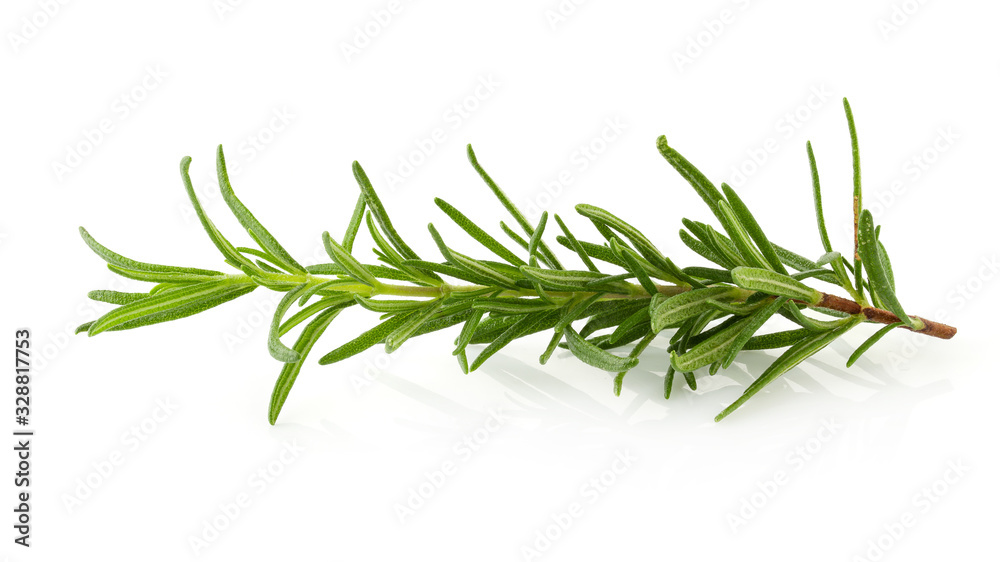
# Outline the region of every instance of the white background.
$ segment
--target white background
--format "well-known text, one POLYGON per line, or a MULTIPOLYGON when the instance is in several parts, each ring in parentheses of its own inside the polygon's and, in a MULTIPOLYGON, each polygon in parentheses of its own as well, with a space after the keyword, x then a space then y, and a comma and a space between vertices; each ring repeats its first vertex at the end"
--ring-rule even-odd
MULTIPOLYGON (((716 560, 735 557, 775 560, 982 560, 995 555, 998 458, 993 403, 999 387, 995 365, 996 226, 997 4, 990 2, 843 1, 587 2, 580 5, 552 2, 400 2, 386 24, 388 3, 250 2, 71 2, 15 0, 3 4, 3 181, 0 252, 4 266, 2 334, 26 325, 34 331, 32 549, 12 544, 14 455, 4 455, 4 551, 10 560, 125 559, 484 560, 716 560), (657 340, 615 398, 609 377, 561 352, 544 368, 535 361, 549 335, 518 341, 471 376, 462 376, 449 351, 456 329, 413 341, 388 359, 378 348, 336 366, 306 365, 276 427, 266 424, 266 406, 279 365, 267 354, 264 311, 276 298, 263 290, 184 321, 86 339, 66 332, 97 314, 86 291, 120 286, 76 233, 80 224, 113 249, 139 260, 209 268, 225 267, 190 213, 176 167, 186 154, 209 213, 233 241, 247 243, 212 185, 214 146, 225 145, 236 190, 251 209, 304 263, 321 260, 320 232, 342 233, 357 194, 349 163, 363 162, 400 230, 423 257, 438 258, 425 226, 432 219, 459 249, 474 249, 432 203, 436 195, 448 200, 498 235, 502 211, 465 161, 466 142, 518 205, 561 213, 582 239, 597 239, 572 206, 581 201, 607 207, 639 226, 679 263, 701 263, 676 239, 681 217, 708 220, 708 209, 654 149, 660 133, 715 181, 731 181, 775 240, 809 256, 819 256, 804 145, 811 138, 817 153, 835 247, 849 249, 850 149, 840 98, 851 98, 859 128, 867 199, 893 258, 903 303, 914 312, 956 324, 960 334, 949 343, 894 332, 849 371, 843 363, 873 328, 864 326, 790 373, 720 425, 711 420, 767 365, 768 353, 750 353, 691 393, 678 379, 671 401, 661 399, 666 341, 657 340), (438 128, 432 152, 392 189, 386 177, 438 128), (230 506, 241 493, 248 499, 236 515, 230 506), (448 463, 457 469, 443 479, 433 475, 448 463), (485 441, 471 453, 466 435, 485 441), (565 170, 572 182, 551 185, 565 170), (400 518, 399 505, 418 506, 400 518), (579 151, 593 143, 593 160, 579 151)), ((352 310, 338 318, 315 349, 316 358, 374 322, 371 314, 352 310)), ((7 383, 3 411, 13 419, 13 383, 7 383)))

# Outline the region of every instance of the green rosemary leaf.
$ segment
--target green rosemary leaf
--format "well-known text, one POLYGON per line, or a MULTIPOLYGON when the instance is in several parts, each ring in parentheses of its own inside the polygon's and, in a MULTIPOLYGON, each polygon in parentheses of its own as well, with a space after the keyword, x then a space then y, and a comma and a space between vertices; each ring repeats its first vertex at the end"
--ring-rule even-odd
POLYGON ((160 283, 154 286, 150 289, 148 294, 153 295, 165 290, 173 288, 184 285, 185 284, 177 284, 165 282, 166 283, 160 283))
POLYGON ((480 321, 468 344, 479 344, 492 342, 495 339, 521 318, 515 315, 501 315, 499 316, 490 316, 480 321))
POLYGON ((333 308, 320 313, 303 329, 293 347, 299 358, 297 361, 284 364, 273 389, 268 412, 268 420, 270 424, 274 425, 280 412, 308 354, 316 342, 331 322, 339 314, 340 309, 333 308))
MULTIPOLYGON (((608 275, 602 278, 587 282, 587 287, 595 287, 604 284, 628 280, 636 277, 636 275, 632 273, 621 273, 623 274, 612 275, 608 275)), ((657 293, 652 296, 655 296, 660 293, 657 293)))
POLYGON ((503 287, 516 290, 518 288, 516 283, 517 279, 505 275, 495 267, 488 265, 484 261, 471 258, 448 248, 433 224, 428 224, 428 228, 442 255, 453 265, 472 274, 477 277, 488 280, 488 284, 494 284, 503 287))
MULTIPOLYGON (((625 264, 612 253, 609 247, 585 241, 579 241, 580 246, 585 252, 589 256, 596 259, 625 268, 625 264)), ((567 238, 563 236, 558 236, 557 241, 564 246, 570 249, 574 249, 567 238)))
POLYGON ((270 327, 268 338, 268 349, 272 357, 279 361, 286 363, 295 362, 299 360, 299 356, 297 352, 286 346, 280 341, 279 329, 285 314, 302 292, 308 288, 307 284, 303 283, 285 294, 276 307, 270 327))
POLYGON ((736 245, 741 257, 745 263, 763 269, 773 269, 772 267, 753 243, 748 232, 740 222, 730 205, 724 200, 720 200, 717 204, 720 217, 723 217, 722 224, 731 239, 736 245))
POLYGON ((365 215, 365 222, 373 241, 378 249, 377 252, 381 254, 384 261, 397 268, 401 268, 401 264, 405 259, 386 239, 379 230, 371 213, 367 212, 365 215))
POLYGON ((562 306, 550 304, 541 299, 535 298, 513 298, 499 297, 497 298, 482 298, 478 299, 472 303, 472 308, 492 313, 507 314, 520 314, 557 309, 562 306))
POLYGON ((631 294, 631 286, 627 283, 622 282, 602 283, 598 285, 590 285, 589 283, 604 279, 608 275, 598 272, 575 270, 558 270, 544 269, 528 266, 523 266, 519 269, 526 277, 541 284, 545 288, 556 291, 597 291, 624 294, 631 294))
MULTIPOLYGON (((529 263, 533 266, 537 267, 536 259, 535 256, 542 238, 547 221, 548 215, 547 211, 543 211, 538 223, 533 232, 529 241, 528 249, 529 259, 529 263)), ((523 263, 514 265, 524 265, 523 263)))
POLYGON ((705 231, 709 247, 719 255, 724 256, 728 261, 736 266, 748 266, 750 262, 742 256, 734 242, 714 229, 709 225, 705 225, 705 231))
POLYGON ((88 293, 88 298, 95 301, 118 305, 123 305, 138 301, 149 297, 150 293, 144 293, 122 292, 110 290, 95 290, 88 293))
POLYGON ((745 316, 751 314, 759 309, 766 304, 766 301, 760 301, 751 304, 743 303, 726 302, 713 299, 709 299, 706 303, 709 307, 723 313, 739 316, 745 316))
POLYGON ((93 325, 95 321, 90 321, 82 324, 77 327, 74 332, 74 336, 84 332, 87 332, 92 325, 93 325))
POLYGON ((355 207, 348 225, 341 246, 348 252, 352 252, 353 248, 353 244, 359 231, 361 222, 365 214, 366 204, 366 199, 364 193, 360 193, 357 200, 355 207))
POLYGON ((822 321, 816 320, 807 316, 801 311, 796 303, 792 302, 786 305, 782 311, 782 315, 803 327, 814 332, 824 332, 843 325, 848 318, 841 318, 831 321, 822 321))
POLYGON ((605 350, 612 350, 632 343, 646 336, 649 332, 649 328, 647 324, 638 324, 618 339, 613 341, 611 339, 611 334, 605 334, 594 337, 587 340, 599 348, 605 350))
POLYGON ((822 200, 822 196, 818 171, 815 156, 810 142, 807 141, 806 146, 812 180, 813 193, 816 219, 821 241, 824 248, 827 253, 833 252, 825 222, 822 200))
POLYGON ((354 294, 340 294, 333 296, 325 297, 308 306, 301 309, 291 316, 281 324, 278 330, 278 336, 281 337, 306 319, 311 317, 322 311, 330 308, 334 308, 338 310, 351 306, 355 304, 354 294))
POLYGON ((555 330, 560 333, 574 321, 578 319, 585 314, 598 299, 603 296, 603 293, 597 293, 585 298, 570 306, 562 315, 555 326, 555 330))
POLYGON ((224 275, 218 271, 193 268, 160 265, 136 261, 116 253, 97 242, 84 227, 79 227, 79 231, 86 244, 100 257, 110 265, 123 269, 141 272, 185 274, 199 276, 203 278, 211 276, 219 276, 224 275))
POLYGON ((714 263, 723 267, 729 268, 734 267, 726 258, 721 257, 705 243, 691 235, 687 231, 683 229, 679 231, 679 235, 683 243, 696 253, 714 263))
POLYGON ((599 271, 596 266, 584 250, 580 243, 571 232, 559 216, 558 214, 555 214, 554 218, 562 231, 568 243, 568 247, 576 252, 579 257, 590 271, 599 271))
POLYGON ((901 326, 906 325, 902 322, 896 322, 885 326, 876 332, 862 343, 852 354, 848 360, 846 366, 850 367, 866 352, 876 343, 892 330, 901 326))
POLYGON ((653 332, 657 333, 668 327, 676 326, 693 317, 702 314, 711 307, 708 301, 726 297, 734 298, 738 296, 738 291, 730 287, 710 287, 701 289, 696 289, 675 295, 664 300, 651 314, 651 323, 653 332))
POLYGON ((480 285, 490 285, 494 282, 488 278, 474 274, 464 269, 448 264, 441 264, 420 260, 404 260, 402 264, 409 266, 431 271, 451 277, 480 285))
POLYGON ((743 318, 712 335, 679 355, 675 352, 671 352, 671 363, 676 370, 683 372, 691 372, 697 369, 725 359, 732 346, 743 333, 747 326, 752 326, 753 316, 743 318))
POLYGON ((485 312, 481 310, 474 310, 465 323, 456 342, 456 348, 453 354, 457 354, 465 349, 470 342, 485 312))
POLYGON ((503 291, 493 287, 486 286, 479 289, 454 291, 454 288, 448 296, 449 300, 458 301, 473 300, 483 296, 487 296, 493 294, 498 294, 503 291))
POLYGON ((461 349, 456 355, 461 369, 464 375, 469 373, 469 366, 466 351, 465 349, 461 349))
POLYGON ((899 302, 893 289, 893 285, 879 254, 875 236, 872 215, 870 211, 864 210, 861 216, 859 227, 859 251, 865 268, 868 272, 871 287, 888 309, 895 314, 906 325, 912 329, 919 329, 912 319, 907 315, 899 302))
POLYGON ((513 253, 454 207, 438 197, 434 199, 438 207, 443 211, 461 228, 476 240, 492 252, 501 258, 516 266, 525 265, 526 262, 513 253))
POLYGON ((357 288, 357 283, 352 279, 333 279, 313 284, 300 294, 298 305, 302 306, 313 296, 317 294, 324 295, 331 293, 343 293, 348 292, 353 288, 357 288))
POLYGON ((748 267, 737 267, 731 271, 734 282, 740 287, 748 290, 759 291, 769 294, 800 300, 813 305, 818 304, 822 298, 822 293, 805 285, 789 276, 768 270, 748 267))
POLYGON ((324 232, 322 236, 323 243, 327 253, 331 259, 344 269, 345 273, 359 282, 374 287, 380 286, 380 282, 359 262, 343 247, 331 238, 329 232, 324 232))
MULTIPOLYGON (((533 228, 524 216, 507 196, 491 178, 479 163, 470 143, 467 147, 467 155, 469 160, 473 167, 507 211, 509 212, 525 233, 529 236, 533 234, 533 228)), ((549 266, 555 269, 563 269, 558 260, 545 243, 541 242, 539 246, 542 254, 546 259, 549 266)))
POLYGON ((830 251, 822 255, 816 262, 817 265, 821 266, 829 264, 840 261, 842 259, 842 255, 838 252, 834 251, 830 251))
POLYGON ((195 274, 168 272, 145 271, 133 270, 120 267, 109 263, 107 267, 109 270, 123 277, 136 280, 159 283, 193 283, 217 280, 222 274, 218 276, 210 276, 195 274))
POLYGON ((238 198, 235 194, 228 177, 222 145, 219 145, 217 151, 217 170, 219 185, 223 198, 239 222, 261 246, 264 250, 276 258, 283 269, 290 272, 299 273, 305 273, 305 269, 290 255, 238 198))
POLYGON ((706 340, 727 329, 733 325, 746 319, 745 317, 733 316, 709 328, 708 325, 722 315, 717 311, 713 309, 707 311, 697 318, 693 326, 689 328, 688 332, 676 345, 677 349, 682 352, 692 348, 706 340))
POLYGON ((667 400, 669 399, 671 394, 674 377, 676 371, 671 364, 668 368, 665 375, 664 384, 664 399, 667 400))
POLYGON ((470 371, 475 371, 489 358, 500 350, 512 341, 530 332, 533 328, 547 313, 543 312, 536 312, 523 315, 511 324, 496 338, 485 348, 478 355, 470 366, 470 371))
POLYGON ((641 308, 647 308, 647 304, 642 300, 636 303, 623 302, 603 312, 593 315, 580 331, 580 336, 584 338, 599 330, 618 325, 629 317, 641 308))
POLYGON ((636 228, 609 212, 594 205, 580 204, 575 207, 577 212, 587 218, 617 231, 627 238, 646 259, 654 263, 650 256, 663 257, 649 239, 636 228))
POLYGON ((744 351, 773 349, 787 347, 815 333, 805 328, 796 329, 771 333, 762 335, 756 335, 750 338, 744 345, 742 350, 744 351))
POLYGON ((701 172, 669 145, 665 136, 660 136, 657 140, 657 147, 660 153, 667 161, 682 177, 686 179, 718 218, 718 210, 715 203, 722 199, 722 195, 712 182, 701 172))
POLYGON ((546 364, 550 357, 559 346, 564 336, 563 330, 556 329, 545 349, 539 358, 539 363, 543 365, 546 364))
POLYGON ((619 245, 617 240, 612 239, 610 244, 612 252, 626 263, 628 271, 636 277, 645 291, 650 295, 654 295, 658 294, 658 289, 646 272, 635 258, 631 254, 628 248, 623 248, 619 245))
POLYGON ((128 329, 182 318, 208 309, 243 295, 255 289, 254 285, 229 281, 215 281, 193 284, 163 292, 135 302, 113 309, 94 322, 88 329, 88 335, 93 336, 110 329, 128 329))
MULTIPOLYGON (((681 341, 684 336, 688 335, 700 317, 696 317, 688 320, 678 326, 674 333, 670 338, 669 343, 671 347, 676 346, 681 341)), ((706 315, 710 314, 714 315, 718 313, 713 311, 705 312, 706 315)))
POLYGON ((816 269, 820 266, 817 263, 796 253, 777 245, 774 245, 775 250, 782 262, 798 271, 804 271, 816 269))
POLYGON ((779 297, 766 304, 749 317, 747 324, 743 325, 741 330, 727 352, 717 363, 723 368, 728 368, 753 335, 758 330, 788 301, 783 297, 779 297))
POLYGON ((270 273, 284 273, 284 271, 270 265, 268 262, 259 259, 255 261, 256 265, 261 268, 261 269, 270 273))
POLYGON ((780 273, 787 273, 771 243, 746 205, 734 190, 723 182, 721 186, 732 210, 741 225, 756 244, 769 266, 780 273))
MULTIPOLYGON (((639 343, 638 342, 630 353, 628 357, 637 359, 641 354, 655 338, 656 334, 650 331, 639 343)), ((624 377, 628 370, 619 372, 615 377, 614 382, 614 391, 616 396, 620 396, 622 386, 624 377)))
POLYGON ((415 337, 448 328, 464 322, 471 316, 474 311, 469 308, 469 301, 461 304, 466 308, 458 312, 454 312, 458 305, 443 308, 431 319, 421 325, 411 337, 415 337))
POLYGON ((603 370, 613 372, 627 371, 638 364, 638 357, 621 357, 610 353, 587 341, 571 327, 567 327, 564 331, 570 352, 584 363, 603 370))
POLYGON ((688 267, 683 269, 684 273, 691 276, 707 280, 712 282, 733 283, 731 275, 729 271, 720 269, 701 267, 688 267))
MULTIPOLYGON (((699 286, 699 282, 684 275, 682 271, 668 258, 664 257, 654 245, 639 230, 607 211, 591 205, 577 205, 576 211, 590 219, 610 243, 618 239, 606 229, 611 228, 621 233, 635 246, 639 254, 650 267, 646 269, 644 263, 635 256, 635 260, 647 274, 654 274, 659 278, 675 283, 683 282, 699 286)), ((631 265, 631 261, 618 258, 625 263, 626 270, 631 265)), ((622 246, 625 251, 629 251, 627 247, 622 246)))
POLYGON ((851 322, 834 330, 813 335, 802 340, 792 346, 770 365, 744 392, 736 401, 726 408, 715 418, 716 423, 729 415, 771 382, 821 350, 861 322, 861 318, 854 318, 851 322))
POLYGON ((421 325, 430 320, 441 308, 443 304, 443 300, 436 300, 424 306, 422 310, 419 309, 409 316, 408 320, 400 325, 385 338, 385 352, 391 353, 398 349, 401 345, 413 335, 421 325))
POLYGON ((854 211, 855 251, 855 268, 860 262, 860 258, 858 255, 858 248, 859 242, 858 235, 859 223, 861 212, 863 208, 860 161, 860 156, 857 133, 852 110, 846 96, 843 100, 843 105, 848 125, 851 142, 852 152, 852 162, 854 193, 853 200, 854 211))
POLYGON ((740 254, 734 242, 727 237, 717 232, 714 228, 707 224, 682 218, 683 225, 717 257, 716 263, 730 269, 740 265, 746 265, 747 263, 740 254))
POLYGON ((324 355, 319 361, 319 365, 326 365, 338 362, 362 352, 381 342, 397 328, 412 317, 417 312, 412 312, 393 316, 365 332, 359 336, 324 355))
POLYGON ((420 259, 418 255, 405 243, 394 228, 391 221, 366 174, 360 164, 356 160, 352 165, 353 173, 361 191, 365 198, 366 204, 391 243, 402 256, 408 259, 420 259))
POLYGON ((428 301, 412 300, 378 299, 368 298, 354 294, 353 297, 357 303, 366 309, 375 312, 382 313, 397 314, 411 311, 422 307, 426 305, 428 301))
MULTIPOLYGON (((527 251, 529 243, 517 233, 514 231, 502 221, 499 222, 502 230, 506 234, 525 251, 527 251)), ((560 269, 560 267, 555 267, 544 254, 538 255, 539 260, 548 267, 555 269, 560 269)))
POLYGON ((616 328, 609 336, 607 342, 610 344, 616 344, 627 334, 638 325, 643 324, 648 327, 650 318, 650 309, 648 306, 641 308, 627 318, 620 324, 616 328))
POLYGON ((189 173, 189 169, 191 161, 191 157, 185 157, 181 160, 180 169, 182 178, 186 191, 204 229, 213 243, 228 261, 235 267, 245 267, 256 268, 254 264, 237 251, 235 247, 223 236, 206 214, 199 201, 193 187, 189 173))

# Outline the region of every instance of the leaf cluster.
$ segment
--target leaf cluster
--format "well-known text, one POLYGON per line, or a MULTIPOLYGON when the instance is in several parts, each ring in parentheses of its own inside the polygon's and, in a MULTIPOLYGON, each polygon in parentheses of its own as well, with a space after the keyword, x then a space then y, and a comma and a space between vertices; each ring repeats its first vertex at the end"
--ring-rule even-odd
POLYGON ((240 200, 230 184, 221 145, 215 159, 222 197, 254 245, 236 247, 215 226, 200 203, 189 177, 190 157, 181 161, 182 181, 205 232, 235 273, 137 262, 109 250, 80 228, 85 242, 117 275, 154 284, 148 292, 92 291, 89 297, 118 307, 77 330, 92 335, 173 320, 212 308, 261 287, 283 293, 269 327, 268 351, 282 366, 269 403, 268 420, 274 424, 308 355, 333 320, 346 308, 357 306, 379 315, 376 324, 319 357, 320 365, 337 363, 379 344, 390 354, 414 337, 459 325, 452 352, 464 374, 475 370, 514 340, 543 331, 551 335, 538 360, 544 364, 562 347, 585 364, 612 374, 615 393, 620 393, 623 379, 662 331, 670 358, 664 377, 664 398, 669 398, 677 372, 693 390, 702 367, 711 376, 731 365, 741 351, 782 349, 780 356, 715 420, 721 420, 771 382, 863 322, 893 320, 858 348, 849 365, 894 327, 928 330, 924 320, 907 315, 897 299, 892 266, 870 212, 862 207, 857 139, 850 107, 844 99, 854 158, 856 246, 852 260, 833 250, 826 229, 816 161, 810 144, 807 148, 822 252, 814 261, 772 242, 737 192, 724 183, 717 187, 661 137, 656 141, 660 153, 708 205, 716 225, 684 219, 680 240, 712 265, 681 268, 634 225, 607 210, 581 203, 575 210, 597 233, 592 241, 578 238, 559 215, 542 214, 531 222, 482 167, 470 145, 467 151, 470 164, 510 218, 498 224, 506 240, 495 238, 451 203, 434 199, 445 217, 488 252, 487 258, 462 254, 432 223, 427 226, 441 258, 424 260, 400 236, 360 163, 351 167, 360 192, 343 236, 321 235, 329 263, 301 266, 240 200), (363 227, 372 241, 375 263, 363 263, 353 249, 363 227), (832 297, 805 282, 822 282, 846 292, 854 301, 832 297), (759 333, 777 315, 791 323, 791 329, 759 333), (571 254, 576 265, 563 265, 545 235, 571 254), (298 329, 298 335, 292 343, 287 333, 298 329))

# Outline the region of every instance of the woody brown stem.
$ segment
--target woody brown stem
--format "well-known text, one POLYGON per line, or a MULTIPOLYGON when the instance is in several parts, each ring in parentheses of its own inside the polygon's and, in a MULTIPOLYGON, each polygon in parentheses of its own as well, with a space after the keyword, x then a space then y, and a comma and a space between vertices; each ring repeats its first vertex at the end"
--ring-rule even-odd
MULTIPOLYGON (((862 307, 854 301, 837 296, 824 293, 821 300, 816 306, 842 312, 853 315, 862 314, 870 321, 885 324, 892 324, 901 321, 899 317, 893 313, 885 310, 872 307, 862 307)), ((942 339, 951 339, 957 332, 956 328, 945 324, 936 322, 917 316, 911 316, 913 320, 918 320, 923 323, 923 328, 916 330, 903 326, 909 330, 926 335, 942 339)))

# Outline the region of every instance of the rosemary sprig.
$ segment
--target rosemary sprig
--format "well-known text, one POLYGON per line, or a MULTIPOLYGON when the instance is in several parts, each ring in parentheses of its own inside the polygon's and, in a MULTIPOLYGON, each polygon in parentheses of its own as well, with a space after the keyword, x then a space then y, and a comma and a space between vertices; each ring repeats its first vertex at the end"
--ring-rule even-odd
POLYGON ((363 168, 355 161, 352 172, 361 190, 343 238, 338 241, 325 231, 321 237, 331 263, 301 266, 239 200, 230 183, 221 146, 217 153, 217 170, 222 197, 257 247, 234 246, 210 221, 191 186, 188 157, 180 161, 183 183, 205 231, 235 273, 146 263, 126 258, 102 246, 81 226, 82 239, 118 275, 156 284, 146 293, 92 291, 89 298, 119 306, 76 330, 91 336, 173 320, 204 311, 261 287, 284 293, 269 329, 268 350, 283 365, 269 404, 268 419, 273 425, 311 349, 339 312, 356 304, 381 315, 379 324, 320 357, 319 364, 336 363, 381 343, 391 353, 412 337, 462 324, 454 352, 463 373, 475 370, 514 339, 550 329, 553 335, 539 360, 544 364, 557 347, 564 347, 586 364, 611 373, 615 394, 620 392, 623 378, 661 331, 670 330, 664 394, 669 399, 675 373, 681 373, 692 390, 697 384, 695 372, 706 366, 710 375, 730 366, 741 351, 786 349, 715 421, 725 418, 765 386, 861 323, 885 324, 858 348, 848 361, 848 367, 892 329, 900 328, 947 340, 956 333, 955 328, 906 313, 898 299, 889 258, 871 213, 862 206, 857 135, 850 106, 845 98, 854 167, 855 247, 850 261, 832 248, 826 228, 815 155, 807 142, 818 229, 823 253, 814 261, 772 243, 743 200, 725 183, 718 188, 661 136, 656 144, 663 157, 702 196, 722 228, 685 218, 680 235, 683 243, 715 265, 679 268, 636 227, 608 211, 591 205, 577 205, 577 212, 590 221, 604 240, 593 242, 578 239, 559 215, 554 217, 562 235, 555 239, 575 254, 585 269, 566 269, 544 240, 548 215, 532 226, 479 163, 470 145, 467 154, 472 166, 524 233, 520 234, 501 221, 501 230, 519 246, 512 250, 446 201, 435 199, 444 214, 500 261, 475 258, 455 251, 432 224, 428 227, 443 260, 422 260, 399 235, 363 168), (378 264, 363 263, 352 253, 362 223, 370 232, 378 264), (800 328, 758 334, 774 315, 782 316, 800 328), (844 290, 849 299, 817 289, 805 281, 821 281, 844 290), (297 340, 289 347, 281 338, 302 323, 297 340), (835 317, 824 321, 805 314, 808 309, 835 317), (469 363, 468 353, 475 344, 487 344, 469 363), (626 356, 610 351, 634 343, 626 356), (597 261, 615 266, 613 271, 601 271, 597 261), (866 288, 876 306, 865 298, 866 288))

